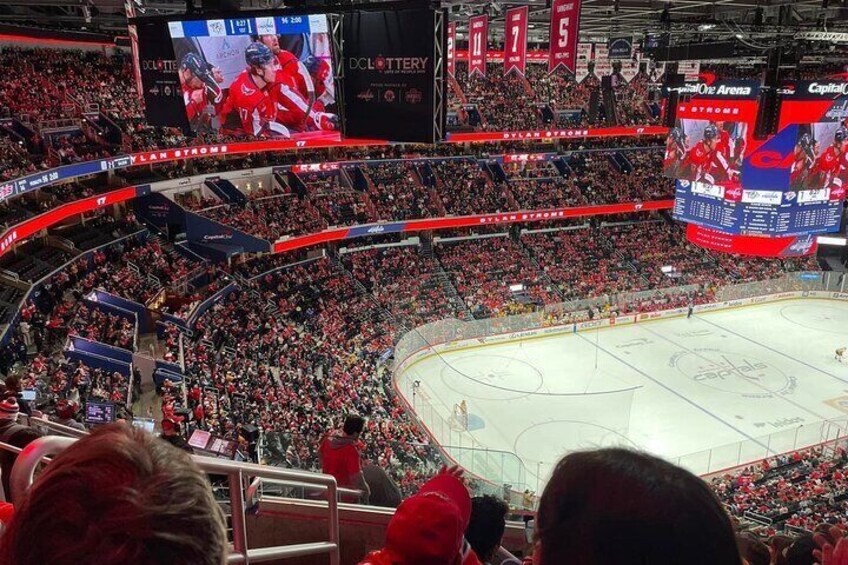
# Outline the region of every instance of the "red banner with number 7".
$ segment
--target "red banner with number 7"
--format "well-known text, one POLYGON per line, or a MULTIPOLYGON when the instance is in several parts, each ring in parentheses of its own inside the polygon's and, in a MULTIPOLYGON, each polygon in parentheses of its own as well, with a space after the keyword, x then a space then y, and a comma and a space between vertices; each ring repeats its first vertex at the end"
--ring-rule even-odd
POLYGON ((549 62, 548 70, 550 74, 561 65, 568 71, 573 74, 576 66, 576 54, 578 42, 580 10, 580 0, 552 0, 551 14, 549 62))
POLYGON ((487 38, 488 32, 488 17, 486 14, 469 18, 469 77, 476 71, 482 76, 486 75, 487 38))
POLYGON ((504 76, 514 69, 523 75, 525 73, 527 48, 527 30, 529 6, 507 9, 505 23, 505 41, 504 76))

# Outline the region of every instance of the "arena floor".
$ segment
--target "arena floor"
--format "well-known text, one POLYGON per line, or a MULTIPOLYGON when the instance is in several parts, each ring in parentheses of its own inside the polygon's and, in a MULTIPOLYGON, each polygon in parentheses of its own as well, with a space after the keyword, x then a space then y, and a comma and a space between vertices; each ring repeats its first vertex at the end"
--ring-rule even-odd
POLYGON ((640 448, 704 474, 832 438, 848 419, 848 365, 835 360, 834 349, 848 344, 848 303, 813 299, 785 301, 693 316, 466 349, 424 358, 405 371, 399 388, 412 404, 408 383, 420 381, 414 401, 421 420, 446 444, 480 446, 517 455, 524 464, 518 473, 506 454, 500 470, 491 457, 469 456, 479 449, 448 449, 470 470, 494 481, 540 488, 553 463, 569 450, 624 444, 640 448), (463 399, 468 406, 467 433, 454 420, 446 433, 444 422, 463 399))

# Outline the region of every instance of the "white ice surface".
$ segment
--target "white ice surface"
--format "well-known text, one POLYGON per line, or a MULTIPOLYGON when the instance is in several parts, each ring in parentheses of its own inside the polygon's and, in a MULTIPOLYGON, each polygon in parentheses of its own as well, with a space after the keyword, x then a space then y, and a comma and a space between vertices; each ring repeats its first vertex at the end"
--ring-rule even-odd
MULTIPOLYGON (((834 360, 835 348, 848 345, 848 304, 830 300, 792 300, 693 316, 473 348, 426 358, 405 371, 399 387, 412 403, 410 382, 421 381, 414 403, 421 419, 443 443, 467 446, 471 444, 516 455, 524 465, 521 473, 514 471, 508 454, 502 471, 489 458, 475 470, 493 480, 524 484, 535 489, 542 485, 553 463, 570 450, 600 446, 627 445, 648 451, 702 474, 716 471, 829 439, 848 417, 848 365, 834 360), (453 406, 463 400, 468 404, 470 438, 444 425, 453 406)), ((469 464, 468 450, 453 450, 469 464)))

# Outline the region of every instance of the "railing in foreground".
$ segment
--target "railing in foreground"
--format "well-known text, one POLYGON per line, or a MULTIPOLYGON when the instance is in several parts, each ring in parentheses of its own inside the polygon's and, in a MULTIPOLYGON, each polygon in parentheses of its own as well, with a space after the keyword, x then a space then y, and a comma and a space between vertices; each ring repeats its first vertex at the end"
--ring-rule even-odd
MULTIPOLYGON (((677 295, 689 295, 700 287, 688 286, 610 296, 600 299, 584 300, 548 306, 543 310, 516 316, 468 321, 448 319, 423 325, 402 336, 395 346, 395 387, 405 401, 413 418, 420 423, 447 456, 465 467, 469 472, 495 484, 509 484, 514 488, 538 488, 543 485, 543 476, 554 462, 526 461, 515 453, 492 450, 481 444, 455 416, 454 407, 426 394, 415 380, 403 374, 418 359, 437 353, 438 349, 473 346, 488 341, 504 341, 546 333, 561 333, 612 325, 608 319, 573 324, 571 320, 584 320, 583 314, 589 306, 600 312, 605 305, 641 303, 646 300, 661 301, 677 295)), ((848 417, 813 422, 759 437, 668 459, 700 475, 707 475, 784 453, 848 438, 848 417)), ((844 293, 848 290, 848 277, 836 272, 794 272, 771 280, 727 285, 713 289, 715 302, 695 309, 709 310, 738 301, 787 293, 821 292, 844 293)), ((652 310, 645 318, 662 317, 668 315, 685 315, 685 308, 664 312, 652 310)), ((617 318, 617 324, 643 320, 639 314, 617 318)), ((622 396, 620 405, 629 420, 628 400, 622 396)))
MULTIPOLYGON (((194 462, 208 474, 227 475, 229 483, 229 498, 232 514, 233 548, 227 559, 228 564, 257 563, 304 556, 329 555, 330 565, 340 565, 339 538, 339 517, 336 481, 332 476, 266 466, 193 456, 194 462), (245 519, 245 494, 249 480, 254 478, 271 480, 278 484, 309 485, 310 489, 325 492, 329 524, 328 541, 321 542, 248 549, 245 519)), ((28 488, 32 485, 35 471, 42 459, 59 453, 74 443, 76 439, 57 436, 47 436, 38 439, 28 445, 18 457, 12 470, 10 483, 14 504, 19 505, 28 488)))

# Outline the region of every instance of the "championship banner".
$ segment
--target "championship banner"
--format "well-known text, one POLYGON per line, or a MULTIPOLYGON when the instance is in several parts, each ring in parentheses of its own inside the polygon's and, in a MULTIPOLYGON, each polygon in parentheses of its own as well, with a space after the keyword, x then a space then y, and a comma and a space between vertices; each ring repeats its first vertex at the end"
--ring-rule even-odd
POLYGON ((621 67, 620 74, 625 82, 629 83, 638 75, 640 62, 637 60, 626 60, 620 62, 621 67))
POLYGON ((700 61, 680 61, 678 64, 678 73, 683 74, 686 82, 693 82, 698 81, 700 73, 700 61))
POLYGON ((450 76, 455 76, 456 54, 456 22, 451 22, 448 24, 447 45, 447 68, 450 76))
POLYGON ((613 71, 611 62, 608 53, 608 46, 605 44, 595 44, 594 49, 595 56, 594 63, 594 74, 599 78, 606 76, 611 76, 613 71))
POLYGON ((575 81, 579 84, 589 76, 589 62, 592 56, 592 43, 578 43, 575 73, 575 81))
POLYGON ((580 0, 552 0, 550 30, 550 47, 548 72, 552 73, 561 65, 565 67, 568 72, 574 73, 576 69, 576 62, 579 28, 580 6, 580 0))
POLYGON ((625 36, 610 38, 608 46, 609 48, 609 59, 624 60, 631 59, 633 54, 633 45, 632 36, 625 36))
POLYGON ((487 38, 488 36, 488 17, 486 14, 469 18, 469 67, 468 69, 470 77, 476 70, 482 77, 486 75, 487 38))
POLYGON ((523 75, 525 73, 527 48, 527 31, 529 10, 529 6, 507 9, 505 24, 505 47, 504 76, 514 69, 523 75))

